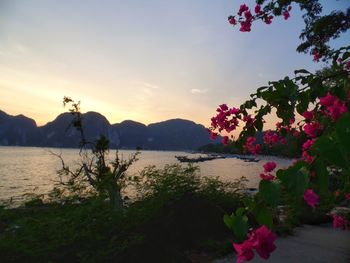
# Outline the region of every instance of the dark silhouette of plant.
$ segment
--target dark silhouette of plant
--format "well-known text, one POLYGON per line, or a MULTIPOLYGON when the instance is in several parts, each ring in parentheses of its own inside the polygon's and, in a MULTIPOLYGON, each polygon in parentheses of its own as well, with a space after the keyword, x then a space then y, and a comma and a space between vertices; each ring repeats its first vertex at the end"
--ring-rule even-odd
MULTIPOLYGON (((119 211, 123 206, 123 200, 121 192, 126 185, 126 173, 128 169, 134 162, 138 160, 137 157, 140 153, 139 151, 135 152, 127 159, 120 157, 117 150, 113 161, 108 163, 107 158, 110 150, 109 141, 103 134, 99 139, 91 142, 86 139, 82 123, 83 117, 80 111, 80 102, 76 102, 68 97, 64 97, 63 102, 64 106, 69 105, 69 112, 73 115, 73 119, 69 127, 73 126, 80 133, 80 150, 81 162, 78 169, 72 171, 65 163, 63 159, 60 155, 54 154, 61 159, 62 168, 59 172, 60 178, 60 185, 66 186, 65 190, 77 197, 83 197, 86 195, 90 195, 94 192, 101 198, 108 198, 112 208, 119 211)), ((56 187, 55 192, 59 191, 56 187)))

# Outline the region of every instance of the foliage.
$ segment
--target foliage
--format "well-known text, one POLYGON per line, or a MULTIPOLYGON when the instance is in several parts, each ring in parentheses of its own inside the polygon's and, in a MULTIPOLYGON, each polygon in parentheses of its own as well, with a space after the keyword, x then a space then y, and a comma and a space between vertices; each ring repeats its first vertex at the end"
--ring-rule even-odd
MULTIPOLYGON (((241 5, 238 14, 239 20, 232 16, 228 18, 232 26, 240 22, 240 31, 249 33, 253 22, 260 19, 267 24, 271 23, 273 17, 283 15, 286 21, 289 17, 293 2, 306 12, 303 16, 305 23, 305 28, 300 36, 303 41, 296 50, 303 52, 310 50, 315 62, 322 58, 329 63, 327 68, 315 73, 310 72, 304 69, 296 70, 294 78, 286 77, 277 81, 270 81, 267 86, 261 87, 245 102, 238 108, 230 108, 224 103, 217 108, 217 115, 212 118, 211 137, 216 137, 222 132, 230 133, 243 123, 243 127, 235 146, 246 152, 257 154, 264 148, 270 148, 277 144, 285 145, 287 137, 299 138, 301 157, 288 168, 278 170, 275 176, 271 174, 275 167, 267 164, 262 174, 258 192, 255 197, 245 200, 245 206, 237 209, 235 213, 225 216, 224 222, 233 232, 235 240, 234 246, 238 254, 238 261, 253 259, 253 249, 266 260, 275 247, 271 241, 275 239, 264 229, 266 236, 270 236, 269 240, 259 239, 256 233, 262 229, 258 225, 264 225, 271 229, 276 229, 280 220, 279 206, 283 205, 286 222, 298 223, 322 217, 331 212, 331 208, 350 199, 350 46, 334 50, 330 50, 329 41, 338 37, 350 27, 350 8, 344 11, 335 11, 328 15, 321 16, 322 7, 318 1, 272 1, 258 0, 254 17, 246 4, 241 5), (276 124, 276 130, 264 131, 263 144, 257 141, 255 134, 264 130, 264 116, 276 112, 277 117, 282 120, 276 124), (250 226, 255 228, 249 231, 250 226)), ((333 227, 346 229, 350 224, 343 216, 333 214, 333 227)), ((224 136, 223 143, 229 143, 228 136, 224 136)))
POLYGON ((28 208, 0 209, 0 247, 1 261, 6 262, 109 262, 188 262, 193 250, 204 251, 215 255, 227 252, 230 247, 230 233, 221 223, 223 215, 242 205, 241 200, 243 194, 242 190, 244 180, 233 183, 226 183, 213 179, 200 177, 197 168, 192 166, 184 167, 173 165, 160 170, 153 167, 147 168, 138 175, 146 183, 138 185, 141 194, 129 204, 128 208, 123 211, 113 211, 108 204, 99 198, 91 197, 81 200, 80 204, 55 202, 28 208))

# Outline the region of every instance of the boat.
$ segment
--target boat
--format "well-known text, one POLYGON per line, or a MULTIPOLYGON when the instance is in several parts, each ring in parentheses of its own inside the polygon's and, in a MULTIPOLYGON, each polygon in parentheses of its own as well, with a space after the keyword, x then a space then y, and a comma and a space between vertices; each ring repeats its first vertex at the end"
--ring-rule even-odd
POLYGON ((190 158, 187 156, 175 156, 176 159, 181 162, 195 163, 200 162, 208 161, 216 159, 221 159, 225 158, 225 156, 215 155, 211 155, 207 156, 202 156, 191 158, 190 158))

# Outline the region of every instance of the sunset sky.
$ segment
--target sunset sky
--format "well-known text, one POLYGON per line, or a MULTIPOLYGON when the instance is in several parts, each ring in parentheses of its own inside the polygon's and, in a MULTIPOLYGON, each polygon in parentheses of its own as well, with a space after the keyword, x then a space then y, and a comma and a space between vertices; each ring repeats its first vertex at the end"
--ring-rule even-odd
MULTIPOLYGON (((240 104, 258 87, 264 85, 270 80, 276 80, 288 75, 293 76, 294 69, 305 68, 311 70, 319 69, 323 65, 314 63, 309 55, 295 53, 299 41, 298 37, 303 26, 300 11, 294 8, 288 21, 278 18, 269 26, 259 22, 253 25, 252 32, 242 33, 228 25, 227 18, 238 8, 242 1, 226 0, 153 0, 141 1, 53 0, 0 0, 0 109, 12 115, 23 114, 36 120, 39 125, 43 125, 64 111, 61 98, 65 95, 82 101, 82 111, 98 111, 112 123, 130 119, 147 124, 173 118, 183 118, 207 125, 218 104, 227 103, 232 106, 240 104)), ((333 1, 327 1, 327 10, 347 6, 346 1, 333 1)), ((244 1, 253 7, 253 1, 244 1)))

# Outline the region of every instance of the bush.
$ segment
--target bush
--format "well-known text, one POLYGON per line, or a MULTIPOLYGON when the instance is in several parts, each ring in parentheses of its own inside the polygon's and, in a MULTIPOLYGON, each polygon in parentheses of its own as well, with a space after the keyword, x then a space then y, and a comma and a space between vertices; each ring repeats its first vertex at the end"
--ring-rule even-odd
POLYGON ((200 177, 198 169, 192 166, 184 167, 174 165, 159 169, 152 167, 147 168, 139 175, 137 184, 140 193, 136 199, 130 202, 129 206, 123 211, 111 211, 109 204, 97 197, 92 196, 77 204, 69 202, 65 203, 61 202, 47 203, 43 206, 33 206, 29 208, 0 209, 0 253, 2 262, 60 262, 65 261, 90 262, 188 262, 193 251, 206 251, 214 255, 228 252, 231 246, 230 233, 222 223, 223 214, 230 212, 241 204, 242 191, 244 180, 233 183, 226 183, 213 179, 200 177))

